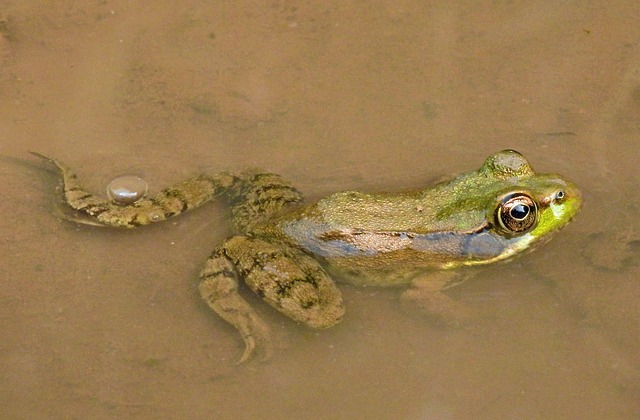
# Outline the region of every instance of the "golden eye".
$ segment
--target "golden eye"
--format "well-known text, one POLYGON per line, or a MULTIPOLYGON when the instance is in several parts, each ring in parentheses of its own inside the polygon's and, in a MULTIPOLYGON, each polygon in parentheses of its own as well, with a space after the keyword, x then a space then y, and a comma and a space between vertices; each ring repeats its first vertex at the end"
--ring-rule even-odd
POLYGON ((528 195, 524 193, 513 193, 503 197, 496 210, 495 216, 497 225, 501 227, 506 233, 515 234, 519 234, 524 233, 534 228, 537 223, 537 215, 538 211, 536 202, 528 195))

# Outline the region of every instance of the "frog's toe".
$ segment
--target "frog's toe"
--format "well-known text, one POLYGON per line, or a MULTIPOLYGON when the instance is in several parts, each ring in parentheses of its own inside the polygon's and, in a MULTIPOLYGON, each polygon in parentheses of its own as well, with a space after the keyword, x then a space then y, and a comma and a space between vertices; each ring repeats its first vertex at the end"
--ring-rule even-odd
POLYGON ((261 361, 266 361, 270 359, 273 353, 272 345, 270 337, 267 330, 266 335, 254 332, 249 334, 241 334, 245 345, 245 349, 241 357, 236 364, 241 365, 252 359, 257 353, 261 354, 261 361))
POLYGON ((238 365, 246 363, 252 356, 255 350, 256 344, 255 345, 255 340, 252 339, 254 338, 244 338, 245 348, 245 349, 241 357, 236 363, 238 365))

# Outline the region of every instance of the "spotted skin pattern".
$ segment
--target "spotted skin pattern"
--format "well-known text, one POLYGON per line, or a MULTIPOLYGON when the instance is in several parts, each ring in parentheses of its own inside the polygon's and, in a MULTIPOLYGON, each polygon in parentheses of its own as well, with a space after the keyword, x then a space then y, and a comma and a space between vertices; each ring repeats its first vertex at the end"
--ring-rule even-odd
POLYGON ((127 228, 133 228, 165 220, 197 207, 209 201, 238 182, 238 178, 226 173, 222 173, 214 176, 203 175, 180 182, 160 192, 152 197, 145 197, 131 205, 123 205, 94 195, 82 187, 77 175, 67 166, 58 160, 35 152, 30 152, 54 164, 58 169, 62 177, 63 184, 62 189, 64 200, 69 207, 88 217, 77 221, 85 220, 87 224, 127 228))
POLYGON ((124 205, 93 195, 82 186, 77 176, 68 166, 56 159, 32 151, 32 153, 55 165, 61 175, 63 200, 72 209, 86 217, 81 219, 71 218, 76 222, 120 228, 132 228, 162 221, 198 207, 220 195, 226 195, 231 204, 234 224, 240 234, 229 239, 215 249, 207 260, 200 274, 199 292, 210 308, 239 331, 246 347, 239 363, 245 362, 256 353, 260 353, 265 360, 272 355, 272 345, 268 326, 239 293, 239 279, 243 279, 247 286, 269 304, 291 318, 312 328, 328 328, 342 320, 344 309, 340 292, 318 262, 306 253, 277 239, 267 240, 255 237, 253 228, 289 206, 295 206, 303 201, 303 195, 279 176, 271 173, 246 172, 236 175, 223 172, 215 175, 202 175, 185 180, 163 190, 152 197, 146 197, 132 204, 124 205))
POLYGON ((229 201, 237 234, 214 249, 201 271, 199 288, 202 298, 217 314, 236 328, 244 341, 245 349, 240 361, 248 361, 255 353, 267 358, 273 353, 269 328, 239 292, 240 280, 267 303, 293 320, 313 328, 327 328, 341 321, 345 312, 341 295, 328 273, 343 281, 365 286, 411 286, 401 296, 404 306, 447 324, 457 325, 468 318, 466 311, 443 291, 459 282, 459 276, 447 270, 503 261, 545 242, 574 218, 581 206, 581 195, 576 185, 557 174, 537 174, 521 154, 512 150, 503 150, 488 157, 479 169, 416 191, 389 193, 337 192, 313 203, 303 204, 303 196, 286 181, 276 174, 247 171, 236 174, 223 172, 212 175, 202 175, 182 181, 150 197, 128 204, 106 200, 87 191, 70 168, 54 158, 35 153, 54 165, 62 176, 63 201, 74 213, 66 216, 76 222, 113 227, 132 228, 162 221, 198 207, 221 195, 229 201))

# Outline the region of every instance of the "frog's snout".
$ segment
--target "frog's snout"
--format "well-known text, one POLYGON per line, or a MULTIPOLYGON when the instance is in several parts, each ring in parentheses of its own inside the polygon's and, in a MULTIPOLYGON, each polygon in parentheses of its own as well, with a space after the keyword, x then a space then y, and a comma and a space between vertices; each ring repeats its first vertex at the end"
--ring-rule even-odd
POLYGON ((568 182, 566 190, 563 190, 564 198, 571 213, 571 219, 581 209, 583 201, 582 193, 574 183, 568 182))
POLYGON ((582 194, 575 184, 566 180, 563 186, 559 189, 555 191, 544 199, 545 207, 549 208, 554 221, 551 226, 555 229, 560 229, 567 225, 571 221, 572 221, 582 207, 582 194))

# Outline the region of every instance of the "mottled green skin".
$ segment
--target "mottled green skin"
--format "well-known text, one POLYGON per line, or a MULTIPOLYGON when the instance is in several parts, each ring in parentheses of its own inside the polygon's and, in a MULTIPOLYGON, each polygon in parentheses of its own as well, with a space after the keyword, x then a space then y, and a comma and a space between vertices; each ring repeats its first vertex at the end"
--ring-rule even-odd
POLYGON ((330 276, 361 285, 384 286, 403 284, 414 285, 402 295, 406 301, 416 302, 425 313, 439 317, 458 317, 461 311, 441 290, 451 284, 451 277, 434 275, 434 270, 489 263, 505 259, 545 241, 572 219, 580 208, 581 196, 575 185, 557 175, 536 174, 521 154, 508 150, 491 155, 479 169, 419 191, 390 194, 371 194, 356 192, 335 193, 313 204, 304 205, 302 195, 279 175, 250 172, 234 175, 224 173, 213 176, 203 175, 180 183, 151 198, 126 206, 110 203, 85 192, 70 169, 54 159, 48 158, 58 166, 64 179, 65 200, 69 206, 88 217, 91 223, 119 227, 132 227, 164 220, 196 207, 220 194, 226 194, 232 206, 233 221, 239 233, 216 248, 200 274, 200 293, 212 309, 239 330, 245 343, 244 362, 257 350, 268 358, 271 348, 268 328, 251 306, 238 293, 239 279, 272 306, 293 319, 314 328, 331 327, 342 319, 344 311, 341 295, 330 276), (509 231, 497 221, 496 210, 510 193, 522 193, 530 197, 538 208, 536 222, 524 232, 509 231))
POLYGON ((292 243, 321 258, 328 270, 342 280, 364 285, 384 286, 408 283, 427 269, 446 269, 464 265, 486 264, 507 258, 546 240, 572 219, 580 207, 581 197, 576 185, 556 175, 535 173, 524 158, 515 151, 503 151, 490 157, 480 169, 420 191, 385 194, 369 194, 357 192, 342 192, 331 195, 307 206, 296 208, 256 227, 253 234, 292 243), (515 191, 528 193, 538 204, 539 222, 533 230, 520 235, 503 232, 495 226, 494 213, 501 197, 515 191), (560 190, 566 195, 560 203, 553 197, 560 190))

